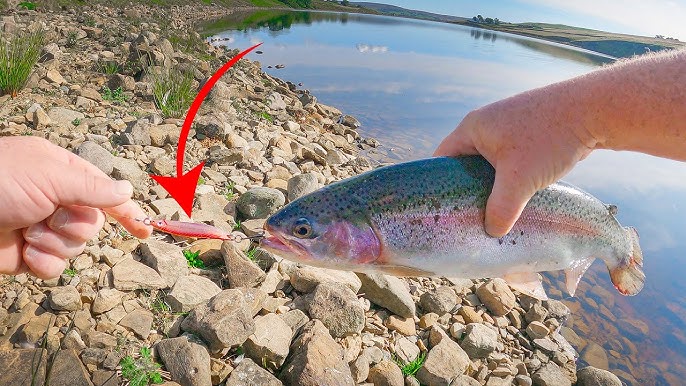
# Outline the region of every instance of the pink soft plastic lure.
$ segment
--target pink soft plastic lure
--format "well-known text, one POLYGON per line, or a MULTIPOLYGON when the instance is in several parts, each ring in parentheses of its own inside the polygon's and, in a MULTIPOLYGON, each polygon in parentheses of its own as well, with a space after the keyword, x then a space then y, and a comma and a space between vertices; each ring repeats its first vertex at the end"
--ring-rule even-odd
POLYGON ((146 225, 151 226, 155 229, 162 232, 174 235, 187 237, 228 240, 238 242, 244 239, 259 239, 262 235, 247 237, 240 234, 228 232, 220 228, 207 224, 199 222, 188 222, 169 220, 156 220, 149 217, 142 219, 135 219, 146 225))

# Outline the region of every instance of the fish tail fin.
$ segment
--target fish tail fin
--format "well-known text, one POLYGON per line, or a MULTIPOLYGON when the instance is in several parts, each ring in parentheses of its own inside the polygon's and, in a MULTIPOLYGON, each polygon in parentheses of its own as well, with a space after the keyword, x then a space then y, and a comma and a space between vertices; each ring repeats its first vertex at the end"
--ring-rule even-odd
POLYGON ((614 267, 609 268, 610 276, 615 288, 624 295, 632 296, 638 294, 644 286, 645 279, 645 275, 642 269, 643 263, 643 257, 639 242, 639 236, 634 227, 627 227, 625 228, 630 244, 630 255, 614 267))

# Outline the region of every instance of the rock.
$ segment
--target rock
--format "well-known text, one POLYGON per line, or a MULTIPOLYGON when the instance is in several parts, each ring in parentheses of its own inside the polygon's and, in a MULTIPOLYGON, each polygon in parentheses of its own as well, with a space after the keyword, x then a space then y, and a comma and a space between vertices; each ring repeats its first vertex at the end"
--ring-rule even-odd
POLYGON ((389 360, 384 360, 374 366, 369 370, 369 374, 367 380, 377 386, 404 386, 404 378, 401 369, 393 362, 389 360))
POLYGON ((251 315, 254 316, 264 308, 265 302, 269 299, 277 299, 269 297, 262 289, 256 288, 250 288, 242 287, 238 289, 243 293, 244 297, 244 301, 251 311, 251 315))
POLYGON ((287 106, 283 98, 279 93, 273 92, 267 97, 267 98, 266 102, 270 109, 273 110, 282 110, 286 109, 287 106))
POLYGON ((609 364, 607 354, 603 348, 599 345, 593 342, 589 341, 587 345, 581 353, 581 359, 582 359, 591 366, 597 368, 604 370, 609 370, 609 364))
POLYGON ((295 336, 301 327, 305 325, 310 320, 308 316, 302 311, 298 309, 294 309, 287 312, 281 316, 283 320, 287 323, 292 330, 295 336))
POLYGON ((66 333, 64 338, 62 342, 62 348, 67 349, 73 349, 77 351, 80 351, 86 348, 86 344, 84 342, 76 329, 71 329, 66 333))
POLYGON ((230 241, 225 241, 222 245, 220 250, 226 266, 228 283, 231 288, 242 287, 254 287, 261 283, 266 276, 265 272, 261 270, 258 266, 247 258, 244 253, 237 248, 234 242, 230 241))
POLYGON ((532 378, 534 386, 571 386, 572 384, 569 378, 565 375, 563 371, 558 365, 551 361, 545 365, 539 370, 533 374, 532 378))
POLYGON ((80 292, 75 287, 71 286, 65 286, 61 287, 56 287, 51 290, 49 297, 50 307, 56 311, 76 311, 81 309, 82 305, 80 292))
POLYGON ((220 146, 213 146, 210 148, 209 157, 210 161, 217 164, 228 166, 243 164, 250 158, 250 155, 245 148, 227 148, 220 146))
POLYGON ((196 306, 200 304, 205 303, 211 298, 221 292, 221 288, 212 281, 204 277, 195 275, 189 275, 180 277, 167 295, 165 299, 171 308, 173 312, 188 312, 196 306))
POLYGON ((498 343, 498 333, 485 325, 476 323, 471 323, 466 326, 463 342, 462 340, 461 346, 469 356, 471 358, 483 358, 488 356, 492 352, 496 350, 498 343))
POLYGON ((173 379, 184 385, 211 385, 210 364, 210 356, 204 346, 189 340, 186 336, 181 337, 161 340, 156 346, 156 350, 165 366, 166 370, 170 372, 173 379))
POLYGON ((457 340, 461 339, 465 331, 466 327, 464 324, 457 322, 455 323, 454 323, 450 326, 449 330, 451 337, 457 340))
POLYGON ((417 345, 411 341, 407 337, 403 337, 396 340, 394 347, 395 352, 399 359, 406 363, 413 361, 417 358, 420 353, 420 350, 417 345))
POLYGON ((20 342, 29 343, 36 343, 47 334, 49 335, 50 328, 55 324, 56 317, 53 313, 45 312, 37 316, 32 317, 19 331, 20 333, 18 338, 20 342))
POLYGON ((92 379, 94 386, 119 386, 122 382, 121 377, 114 371, 104 370, 95 370, 93 373, 92 379))
POLYGON ((361 126, 360 122, 358 120, 352 116, 348 115, 345 115, 340 118, 340 123, 344 125, 353 129, 357 129, 361 126))
POLYGON ((249 219, 265 218, 274 213, 285 204, 285 196, 281 191, 274 189, 263 187, 257 187, 249 190, 240 196, 236 203, 236 206, 239 212, 249 219))
POLYGON ((542 323, 537 321, 533 321, 527 326, 526 331, 527 335, 532 339, 540 339, 546 337, 551 331, 542 323))
POLYGON ((186 258, 184 257, 182 248, 174 244, 158 240, 148 239, 140 244, 140 249, 142 260, 147 265, 156 270, 166 283, 166 287, 172 287, 179 277, 188 275, 188 264, 186 258))
POLYGON ((305 173, 303 174, 297 175, 289 179, 287 187, 288 195, 288 200, 289 202, 293 201, 298 198, 315 191, 321 187, 316 176, 314 173, 305 173))
POLYGON ((549 317, 555 318, 559 320, 562 320, 570 314, 570 310, 563 302, 553 299, 549 299, 543 304, 549 313, 549 317))
POLYGON ((370 369, 370 362, 369 358, 365 355, 360 355, 350 364, 350 368, 353 379, 356 384, 359 383, 364 382, 368 377, 370 369))
POLYGON ((279 377, 286 385, 315 386, 323 385, 332 386, 347 386, 352 385, 353 381, 349 366, 344 359, 344 350, 333 339, 324 325, 318 320, 314 320, 307 323, 300 334, 291 346, 291 352, 283 366, 279 377))
POLYGON ((312 294, 312 299, 309 305, 309 313, 312 318, 320 320, 329 330, 332 336, 338 337, 361 332, 364 327, 365 321, 364 309, 358 300, 356 294, 347 287, 339 284, 331 283, 322 283, 316 287, 312 294))
POLYGON ((131 330, 140 338, 145 340, 150 334, 154 317, 151 312, 143 309, 136 309, 125 316, 119 323, 122 326, 127 328, 131 330))
POLYGON ((115 265, 121 261, 125 258, 123 250, 113 248, 108 245, 104 245, 100 251, 100 259, 104 262, 111 267, 115 265))
POLYGON ((85 337, 85 341, 88 347, 98 349, 105 349, 115 347, 118 345, 117 338, 109 334, 91 329, 86 333, 85 337))
POLYGON ((103 288, 98 291, 97 295, 92 304, 91 311, 95 314, 101 314, 110 310, 121 303, 121 300, 125 293, 113 288, 103 288))
POLYGON ((45 380, 47 351, 42 349, 13 349, 8 351, 0 351, 0 368, 4 370, 0 372, 0 384, 5 385, 30 385, 34 382, 43 385, 45 380))
POLYGON ((124 291, 130 291, 140 289, 159 289, 167 287, 166 283, 155 270, 146 265, 129 258, 121 261, 112 268, 113 283, 115 288, 124 291))
POLYGON ((589 366, 577 371, 577 381, 576 386, 622 386, 622 383, 617 376, 608 371, 589 366))
POLYGON ((76 111, 61 107, 53 107, 48 111, 48 115, 51 121, 55 124, 68 128, 72 128, 73 126, 72 122, 76 120, 82 120, 86 117, 84 114, 76 111))
POLYGON ((365 293, 365 297, 375 304, 385 308, 397 315, 406 318, 413 318, 415 315, 415 303, 405 283, 399 278, 382 274, 368 274, 358 273, 357 275, 360 279, 362 284, 360 291, 365 293))
POLYGON ((33 123, 35 128, 43 128, 48 126, 52 124, 52 121, 48 115, 43 109, 39 104, 33 113, 31 119, 33 123))
MULTIPOLYGON (((84 367, 75 350, 59 350, 54 357, 54 362, 52 362, 49 374, 49 384, 53 385, 88 386, 94 386, 91 382, 89 373, 84 367)), ((36 378, 36 384, 44 384, 40 378, 36 378)), ((31 368, 31 366, 26 366, 26 368, 31 368)), ((9 385, 11 383, 1 383, 9 385)))
POLYGON ((49 69, 46 74, 45 79, 50 82, 60 85, 68 82, 64 79, 64 78, 57 70, 53 69, 49 69))
POLYGON ((533 381, 529 376, 523 375, 517 375, 514 380, 516 386, 531 386, 533 385, 533 381))
POLYGON ((249 336, 254 333, 255 329, 250 308, 245 302, 243 293, 239 290, 229 289, 221 292, 210 299, 206 304, 202 304, 193 309, 182 323, 180 328, 200 336, 209 343, 211 351, 217 351, 244 343, 249 336))
POLYGON ((420 300, 420 304, 425 313, 433 312, 439 315, 439 316, 452 311, 452 309, 457 305, 457 300, 455 292, 450 287, 441 286, 432 291, 428 291, 421 295, 420 300))
POLYGON ((292 336, 292 331, 289 325, 277 314, 271 313, 254 319, 255 327, 255 331, 253 335, 249 336, 243 345, 246 355, 260 363, 266 362, 267 366, 272 366, 276 369, 280 368, 283 364, 289 352, 289 348, 292 336))
POLYGON ((405 318, 399 317, 395 315, 390 315, 386 320, 385 324, 388 329, 392 331, 398 331, 401 335, 409 336, 416 335, 416 330, 415 323, 413 318, 405 318))
POLYGON ((466 323, 481 323, 483 322, 483 318, 475 311, 473 307, 464 306, 459 308, 458 313, 459 315, 463 317, 466 323))
POLYGON ((547 355, 551 355, 555 353, 558 349, 558 345, 550 339, 546 337, 546 338, 533 339, 533 342, 534 346, 540 349, 547 355))
POLYGON ((644 322, 640 320, 636 319, 630 319, 618 318, 616 321, 618 328, 633 337, 641 339, 645 338, 649 332, 649 326, 644 322))
POLYGON ((547 318, 548 314, 548 310, 544 308, 541 304, 534 303, 529 309, 525 315, 525 320, 529 323, 536 321, 543 322, 547 318))
POLYGON ((429 313, 422 315, 422 316, 419 321, 419 327, 422 329, 427 329, 434 325, 438 320, 440 316, 438 314, 434 313, 429 313))
POLYGON ((272 375, 271 373, 259 366, 249 358, 244 358, 240 363, 231 373, 226 382, 226 386, 251 386, 255 385, 274 386, 279 386, 283 385, 281 381, 272 375))
POLYGON ((433 347, 428 353, 423 365, 417 373, 416 376, 420 383, 428 385, 450 385, 452 380, 465 373, 471 362, 466 352, 455 342, 450 339, 442 339, 439 344, 433 347))
POLYGON ((39 60, 40 63, 45 63, 58 58, 62 55, 62 53, 59 47, 56 43, 50 43, 43 48, 39 60))
POLYGON ((148 174, 140 168, 135 160, 118 157, 115 157, 113 161, 113 168, 111 176, 117 179, 124 180, 128 180, 133 186, 136 191, 143 192, 147 192, 148 190, 147 182, 149 178, 148 174))
POLYGON ((502 279, 496 278, 488 281, 477 288, 476 293, 479 298, 486 306, 491 313, 496 316, 502 316, 507 314, 516 304, 516 300, 515 296, 510 289, 507 283, 502 279))
POLYGON ((116 90, 120 88, 125 91, 133 91, 135 87, 135 81, 133 77, 125 75, 119 74, 112 74, 109 79, 107 85, 110 90, 116 90))
POLYGON ((453 381, 450 385, 459 386, 481 386, 481 383, 475 379, 470 377, 466 375, 461 375, 456 378, 453 381))
POLYGON ((290 276, 291 285, 300 292, 307 293, 311 292, 321 283, 327 282, 330 283, 339 283, 345 285, 355 293, 359 291, 362 285, 361 281, 355 273, 349 271, 345 271, 321 268, 309 266, 303 266, 297 268, 290 276))

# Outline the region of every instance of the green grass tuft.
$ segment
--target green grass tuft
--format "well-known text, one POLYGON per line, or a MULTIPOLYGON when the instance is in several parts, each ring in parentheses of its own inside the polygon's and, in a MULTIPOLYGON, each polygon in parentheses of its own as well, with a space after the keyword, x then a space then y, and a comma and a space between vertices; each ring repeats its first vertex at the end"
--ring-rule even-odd
POLYGON ((156 73, 152 73, 153 93, 156 105, 161 110, 163 117, 179 118, 184 115, 190 106, 196 95, 195 89, 193 86, 193 76, 190 72, 173 69, 169 71, 163 71, 156 73))
POLYGON ((258 116, 266 120, 271 123, 273 123, 273 119, 272 115, 267 112, 263 111, 259 113, 258 116))
POLYGON ((120 71, 120 67, 118 63, 113 61, 107 61, 99 64, 99 71, 104 74, 108 75, 112 75, 116 74, 120 71))
POLYGON ((23 1, 18 4, 18 7, 23 8, 29 10, 36 10, 36 4, 32 2, 27 1, 23 1))
POLYGON ((235 197, 234 189, 235 183, 233 182, 229 182, 226 186, 224 191, 224 195, 227 200, 232 201, 235 197))
POLYGON ((402 363, 403 361, 396 357, 394 358, 396 363, 399 365, 404 376, 414 376, 420 370, 423 365, 426 358, 426 352, 423 352, 418 355, 416 359, 410 362, 406 363, 402 363))
POLYGON ((251 261, 254 262, 256 261, 256 255, 257 249, 258 248, 254 247, 249 249, 245 252, 246 257, 251 261))
POLYGON ((205 268, 205 266, 204 262, 200 259, 199 258, 200 251, 183 250, 184 257, 186 258, 189 267, 196 268, 205 268))
POLYGON ((131 355, 125 356, 120 362, 122 377, 128 380, 130 386, 145 386, 151 384, 159 384, 163 383, 163 380, 159 370, 161 366, 152 359, 150 348, 144 347, 140 347, 140 356, 138 359, 134 359, 131 355))
POLYGON ((70 268, 68 268, 63 271, 63 274, 65 274, 71 277, 77 276, 76 275, 78 271, 76 269, 70 268))
POLYGON ((13 37, 8 39, 0 35, 0 94, 8 93, 15 97, 20 89, 24 87, 33 67, 38 61, 43 44, 44 36, 42 32, 21 32, 13 37))
POLYGON ((124 93, 121 87, 120 87, 115 90, 111 90, 109 87, 105 86, 101 92, 103 100, 115 102, 122 103, 126 102, 128 98, 124 93))

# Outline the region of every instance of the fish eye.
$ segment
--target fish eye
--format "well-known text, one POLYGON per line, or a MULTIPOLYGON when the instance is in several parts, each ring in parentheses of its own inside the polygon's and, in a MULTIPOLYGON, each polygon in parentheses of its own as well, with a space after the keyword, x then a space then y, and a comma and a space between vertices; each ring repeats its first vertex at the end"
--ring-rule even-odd
POLYGON ((304 218, 301 218, 296 221, 293 228, 293 235, 299 238, 308 238, 312 236, 313 232, 312 226, 308 220, 304 218))

